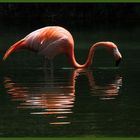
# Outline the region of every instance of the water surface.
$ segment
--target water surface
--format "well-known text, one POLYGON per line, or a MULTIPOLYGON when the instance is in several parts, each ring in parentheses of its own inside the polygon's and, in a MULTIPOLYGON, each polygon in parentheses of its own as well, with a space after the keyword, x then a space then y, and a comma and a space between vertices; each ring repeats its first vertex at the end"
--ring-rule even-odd
MULTIPOLYGON (((114 61, 112 56, 104 50, 99 50, 96 52, 93 64, 89 69, 74 69, 69 65, 65 56, 57 57, 54 63, 55 67, 53 72, 49 69, 44 68, 44 62, 43 58, 32 53, 23 51, 12 55, 6 62, 1 62, 0 79, 1 84, 0 87, 1 94, 0 95, 0 136, 43 136, 47 137, 72 136, 122 136, 126 137, 133 136, 140 136, 140 130, 139 126, 140 120, 140 105, 139 82, 140 84, 139 75, 140 77, 139 71, 140 67, 138 43, 130 40, 126 45, 125 42, 120 42, 120 46, 126 46, 123 48, 119 47, 123 56, 123 61, 118 68, 114 67, 114 61), (135 45, 137 49, 126 49, 130 46, 133 46, 135 45)), ((78 50, 78 47, 75 52, 78 60, 81 63, 85 61, 88 49, 84 49, 78 50)), ((0 52, 2 57, 4 50, 0 52)), ((86 41, 84 44, 88 44, 86 41)))

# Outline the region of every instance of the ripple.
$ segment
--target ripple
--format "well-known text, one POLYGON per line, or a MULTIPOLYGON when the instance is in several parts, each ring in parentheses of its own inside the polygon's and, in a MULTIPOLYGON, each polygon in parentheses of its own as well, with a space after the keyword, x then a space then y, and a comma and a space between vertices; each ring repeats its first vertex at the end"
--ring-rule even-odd
MULTIPOLYGON (((43 75, 39 79, 35 77, 31 77, 33 76, 37 76, 35 74, 31 75, 30 74, 24 75, 24 80, 15 78, 15 79, 8 76, 4 78, 4 85, 7 92, 11 97, 11 101, 19 102, 18 103, 16 107, 20 109, 28 110, 30 115, 34 115, 46 117, 46 119, 49 117, 53 118, 53 122, 52 119, 48 120, 48 123, 53 125, 66 124, 70 124, 74 121, 69 118, 69 116, 73 116, 72 114, 76 115, 74 114, 76 113, 72 110, 75 109, 76 94, 74 93, 77 92, 80 94, 76 97, 81 96, 79 91, 82 91, 82 87, 83 88, 89 84, 88 90, 90 94, 91 100, 95 98, 93 97, 98 97, 99 100, 107 101, 108 100, 113 100, 117 98, 119 94, 120 88, 122 85, 122 77, 117 75, 109 81, 107 82, 103 81, 104 83, 100 85, 101 84, 97 84, 96 80, 93 76, 93 72, 89 69, 78 69, 74 70, 70 70, 72 71, 66 75, 64 75, 64 71, 60 71, 62 72, 59 76, 59 73, 52 77, 47 75, 45 79, 43 75), (76 83, 79 76, 83 76, 80 78, 84 78, 89 80, 87 81, 85 80, 86 83, 81 86, 82 82, 84 81, 79 81, 79 85, 77 89, 76 87, 76 83)), ((73 122, 81 122, 81 120, 77 120, 73 122)), ((106 68, 109 69, 111 68, 106 68)), ((85 95, 86 96, 89 94, 85 95)), ((89 121, 91 120, 86 120, 89 121)))
POLYGON ((75 98, 75 94, 74 83, 67 83, 66 85, 61 82, 59 84, 58 80, 51 83, 49 81, 52 79, 48 79, 48 81, 42 82, 44 81, 38 82, 30 82, 25 83, 19 82, 15 82, 9 77, 5 77, 5 79, 4 83, 7 90, 7 93, 11 95, 12 97, 11 101, 19 101, 19 105, 16 107, 19 109, 30 109, 30 114, 33 115, 49 115, 54 116, 55 120, 54 122, 50 122, 50 124, 70 124, 70 122, 68 121, 66 121, 66 119, 68 120, 69 119, 67 115, 73 113, 72 109, 74 105, 75 98), (60 117, 60 115, 62 116, 63 114, 63 117, 60 117), (64 118, 64 122, 63 120, 64 118))
POLYGON ((117 70, 121 68, 119 67, 98 67, 95 69, 104 70, 117 70))

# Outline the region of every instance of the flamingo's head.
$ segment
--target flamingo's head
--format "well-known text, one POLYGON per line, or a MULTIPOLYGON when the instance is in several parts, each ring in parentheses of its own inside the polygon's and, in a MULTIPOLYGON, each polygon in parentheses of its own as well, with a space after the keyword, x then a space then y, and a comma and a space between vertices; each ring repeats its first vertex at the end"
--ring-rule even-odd
POLYGON ((118 47, 116 45, 112 47, 113 49, 113 54, 115 58, 115 62, 116 60, 115 65, 118 66, 122 59, 122 56, 119 50, 118 51, 118 47))
POLYGON ((111 53, 111 55, 112 53, 114 57, 116 62, 116 66, 118 66, 122 59, 122 56, 118 49, 117 45, 114 43, 110 41, 102 41, 104 42, 99 42, 95 43, 91 49, 95 50, 93 49, 97 48, 95 47, 102 46, 108 49, 111 53))

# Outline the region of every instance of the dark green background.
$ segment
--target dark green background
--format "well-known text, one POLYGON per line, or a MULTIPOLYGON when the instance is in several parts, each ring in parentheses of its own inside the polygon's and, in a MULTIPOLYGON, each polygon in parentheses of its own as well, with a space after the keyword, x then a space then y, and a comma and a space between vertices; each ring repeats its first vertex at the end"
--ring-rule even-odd
MULTIPOLYGON (((7 27, 11 26, 11 25, 15 26, 18 25, 17 28, 23 29, 23 27, 28 28, 31 30, 34 29, 41 27, 39 26, 54 25, 59 25, 72 29, 70 28, 81 29, 86 28, 94 30, 103 28, 107 30, 109 28, 122 28, 123 30, 127 30, 139 25, 140 19, 140 4, 134 3, 136 4, 130 3, 132 4, 124 3, 116 3, 118 4, 111 3, 106 6, 106 3, 102 3, 94 5, 90 4, 85 5, 85 4, 65 4, 67 6, 62 6, 63 4, 62 3, 58 4, 53 4, 49 3, 43 4, 39 3, 37 7, 36 4, 24 4, 2 3, 4 4, 0 4, 0 12, 1 24, 7 25, 7 27), (74 10, 78 14, 72 14, 74 10), (85 8, 86 6, 86 10, 85 12, 85 8)), ((77 138, 80 139, 92 139, 90 138, 77 138)), ((122 138, 125 139, 135 139, 133 138, 122 138)), ((100 138, 91 138, 94 139, 102 139, 100 138)), ((70 139, 70 138, 62 138, 64 139, 70 139)), ((40 138, 33 138, 36 139, 42 139, 40 138)), ((59 139, 57 138, 51 138, 54 139, 59 139)), ((101 138, 104 139, 109 139, 107 138, 101 138)), ((71 138, 73 139, 78 139, 76 138, 71 138)), ((17 138, 20 139, 24 139, 22 138, 17 138)), ((25 138, 28 139, 32 139, 30 138, 25 138)), ((43 139, 47 139, 49 138, 45 138, 43 139)), ((16 138, 11 138, 14 139, 16 138)))
POLYGON ((82 3, 27 3, 1 3, 0 6, 0 12, 1 24, 12 25, 24 26, 29 26, 34 28, 38 28, 42 26, 53 25, 60 25, 69 28, 83 28, 87 29, 108 28, 117 28, 131 28, 140 24, 140 4, 136 3, 82 3))

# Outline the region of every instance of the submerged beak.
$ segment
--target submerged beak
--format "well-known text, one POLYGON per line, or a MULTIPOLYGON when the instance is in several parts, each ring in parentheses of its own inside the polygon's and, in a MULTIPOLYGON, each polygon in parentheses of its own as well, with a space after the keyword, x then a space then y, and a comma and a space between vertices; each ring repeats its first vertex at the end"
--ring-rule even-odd
POLYGON ((123 58, 119 58, 118 61, 117 59, 115 65, 118 66, 122 59, 123 58))

